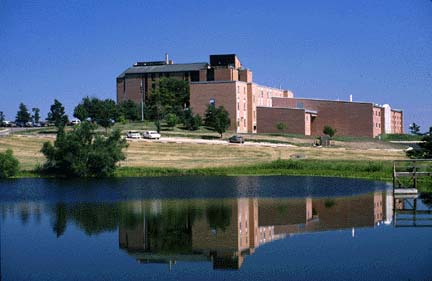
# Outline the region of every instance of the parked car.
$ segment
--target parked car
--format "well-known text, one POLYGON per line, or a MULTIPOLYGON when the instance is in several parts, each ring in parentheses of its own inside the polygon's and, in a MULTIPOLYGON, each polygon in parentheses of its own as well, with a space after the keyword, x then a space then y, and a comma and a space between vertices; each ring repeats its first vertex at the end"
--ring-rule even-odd
POLYGON ((33 127, 42 127, 41 123, 39 122, 35 122, 34 124, 33 122, 33 127))
POLYGON ((141 134, 139 132, 135 131, 129 131, 127 134, 127 138, 135 139, 139 139, 141 138, 141 134))
POLYGON ((143 137, 149 139, 159 139, 161 136, 158 132, 154 131, 147 131, 143 133, 143 137))
POLYGON ((235 135, 229 138, 229 140, 230 143, 238 143, 243 144, 244 142, 244 138, 241 136, 235 135))
POLYGON ((82 122, 78 119, 75 119, 70 122, 70 123, 72 126, 77 125, 78 125, 82 122))
POLYGON ((11 127, 11 122, 6 120, 5 119, 1 125, 0 123, 0 126, 7 127, 11 127))

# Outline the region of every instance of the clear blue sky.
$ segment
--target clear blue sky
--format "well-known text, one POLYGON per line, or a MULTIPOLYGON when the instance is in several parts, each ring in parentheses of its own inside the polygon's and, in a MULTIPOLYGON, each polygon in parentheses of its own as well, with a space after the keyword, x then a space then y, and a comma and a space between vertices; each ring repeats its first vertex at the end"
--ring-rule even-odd
POLYGON ((1 0, 0 7, 0 110, 5 112, 7 119, 14 119, 20 102, 24 102, 29 108, 40 107, 45 118, 54 98, 60 99, 69 114, 84 96, 115 99, 115 77, 138 60, 163 60, 166 51, 175 62, 207 62, 209 54, 236 53, 244 65, 253 71, 255 81, 261 84, 289 89, 299 97, 347 100, 351 93, 355 101, 368 101, 380 104, 388 103, 394 108, 403 109, 405 114, 405 130, 411 121, 420 124, 423 131, 432 125, 432 0, 424 0, 292 1, 97 1, 45 1, 1 0))

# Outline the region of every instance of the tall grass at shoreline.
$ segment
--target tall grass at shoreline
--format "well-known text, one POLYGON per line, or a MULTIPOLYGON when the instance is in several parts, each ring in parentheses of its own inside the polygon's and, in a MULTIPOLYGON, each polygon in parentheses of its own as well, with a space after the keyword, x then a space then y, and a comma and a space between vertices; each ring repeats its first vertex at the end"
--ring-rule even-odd
POLYGON ((142 167, 121 167, 116 171, 115 176, 120 177, 160 176, 186 176, 191 175, 212 176, 216 176, 265 175, 297 175, 320 176, 328 176, 382 180, 391 180, 392 172, 392 161, 360 161, 338 160, 307 160, 301 159, 299 160, 277 160, 270 162, 251 165, 226 167, 202 168, 183 169, 173 168, 160 168, 154 167, 150 168, 142 167))

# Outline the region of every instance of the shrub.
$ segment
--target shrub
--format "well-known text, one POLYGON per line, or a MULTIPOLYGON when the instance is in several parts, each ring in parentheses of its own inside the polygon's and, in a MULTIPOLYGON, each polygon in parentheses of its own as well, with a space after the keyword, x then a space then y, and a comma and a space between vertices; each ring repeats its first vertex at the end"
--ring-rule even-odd
POLYGON ((284 123, 281 122, 276 124, 276 128, 281 132, 282 132, 287 129, 287 125, 284 123))
POLYGON ((166 123, 168 127, 173 128, 177 123, 177 116, 175 114, 171 113, 169 113, 165 118, 166 123))
POLYGON ((4 153, 0 153, 0 178, 6 178, 14 176, 18 173, 19 169, 19 162, 13 155, 13 153, 11 149, 7 149, 4 153))
POLYGON ((333 137, 336 133, 338 131, 330 126, 326 125, 325 127, 324 125, 323 133, 331 137, 333 137))

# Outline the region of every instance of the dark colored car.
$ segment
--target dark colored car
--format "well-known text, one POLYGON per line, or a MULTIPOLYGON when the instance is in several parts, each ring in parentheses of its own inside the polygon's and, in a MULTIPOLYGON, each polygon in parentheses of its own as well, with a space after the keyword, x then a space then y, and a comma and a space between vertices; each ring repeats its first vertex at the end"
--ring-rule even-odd
POLYGON ((230 139, 229 137, 229 142, 232 143, 238 143, 243 144, 244 142, 244 138, 241 136, 236 135, 232 136, 230 139))

